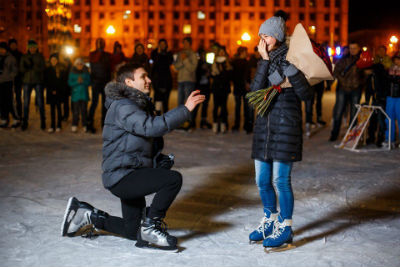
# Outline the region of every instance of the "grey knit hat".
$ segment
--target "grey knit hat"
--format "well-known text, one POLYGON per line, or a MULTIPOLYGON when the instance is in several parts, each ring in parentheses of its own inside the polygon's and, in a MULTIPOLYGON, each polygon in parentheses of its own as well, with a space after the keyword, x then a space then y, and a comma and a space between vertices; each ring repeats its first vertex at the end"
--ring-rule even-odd
POLYGON ((263 23, 260 27, 258 35, 264 34, 275 38, 282 43, 285 39, 285 35, 286 29, 285 21, 280 17, 274 16, 267 20, 263 22, 263 23))

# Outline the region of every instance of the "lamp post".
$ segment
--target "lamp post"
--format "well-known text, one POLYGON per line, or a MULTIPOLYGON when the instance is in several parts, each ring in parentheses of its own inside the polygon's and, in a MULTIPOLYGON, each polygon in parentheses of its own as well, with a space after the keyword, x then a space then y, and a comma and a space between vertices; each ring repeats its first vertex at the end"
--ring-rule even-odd
POLYGON ((397 36, 393 35, 392 35, 389 40, 390 42, 389 47, 390 45, 390 49, 391 47, 395 53, 396 52, 398 51, 398 40, 397 36))

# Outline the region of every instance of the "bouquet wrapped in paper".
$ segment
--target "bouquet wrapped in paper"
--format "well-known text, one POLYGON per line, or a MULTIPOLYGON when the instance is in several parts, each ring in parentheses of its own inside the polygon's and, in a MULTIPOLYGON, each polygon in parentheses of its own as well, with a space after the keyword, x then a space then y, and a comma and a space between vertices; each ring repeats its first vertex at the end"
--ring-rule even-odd
MULTIPOLYGON (((286 59, 304 74, 309 84, 314 85, 325 80, 333 80, 332 71, 332 66, 330 60, 323 47, 311 40, 309 38, 303 26, 299 23, 295 28, 293 34, 290 39, 289 47, 286 59)), ((249 103, 256 108, 259 115, 264 115, 275 96, 281 92, 282 88, 292 87, 287 76, 281 84, 272 85, 271 87, 248 93, 246 96, 249 100, 249 103)))

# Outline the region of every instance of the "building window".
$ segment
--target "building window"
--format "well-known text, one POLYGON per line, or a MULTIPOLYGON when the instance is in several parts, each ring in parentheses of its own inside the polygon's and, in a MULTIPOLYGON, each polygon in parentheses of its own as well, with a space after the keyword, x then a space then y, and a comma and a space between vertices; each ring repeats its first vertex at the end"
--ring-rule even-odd
POLYGON ((92 14, 88 11, 89 12, 85 12, 85 17, 86 19, 90 19, 91 15, 92 14))
POLYGON ((216 6, 216 1, 214 0, 210 0, 210 6, 216 6))
POLYGON ((99 5, 104 5, 104 0, 99 0, 99 5))
POLYGON ((149 6, 154 6, 154 1, 152 0, 148 0, 149 6))
POLYGON ((305 20, 305 16, 304 13, 299 13, 299 19, 303 21, 305 20))
POLYGON ((189 0, 185 0, 184 3, 185 6, 190 6, 190 1, 189 0))
POLYGON ((86 25, 85 28, 85 32, 90 33, 90 25, 86 25))
POLYGON ((204 4, 204 0, 199 0, 199 6, 204 6, 205 2, 204 4))
POLYGON ((91 0, 85 0, 85 4, 86 6, 90 6, 91 4, 91 0))
POLYGON ((329 27, 325 27, 324 29, 324 33, 325 35, 329 35, 329 27))
POLYGON ((250 20, 254 20, 255 17, 254 12, 250 12, 249 14, 249 18, 250 20))
POLYGON ((186 20, 190 20, 190 12, 185 12, 184 15, 184 19, 186 20))
POLYGON ((263 12, 262 12, 259 14, 260 20, 265 20, 266 18, 266 14, 263 12))
POLYGON ((260 6, 265 6, 266 4, 265 0, 260 0, 260 6))
POLYGON ((115 0, 110 0, 110 5, 115 5, 115 0))
POLYGON ((124 0, 124 5, 129 5, 129 0, 124 0))
POLYGON ((335 7, 340 7, 340 0, 335 0, 335 7))
POLYGON ((159 5, 161 6, 165 6, 165 1, 163 0, 159 0, 159 5))
POLYGON ((76 5, 80 5, 80 0, 75 0, 74 4, 76 5))
POLYGON ((179 6, 180 5, 180 1, 178 0, 174 0, 173 4, 175 5, 173 6, 179 6))
POLYGON ((340 17, 339 14, 335 14, 335 21, 339 21, 340 17))
POLYGON ((161 11, 160 13, 159 11, 159 18, 161 19, 165 19, 165 13, 161 11))
POLYGON ((326 7, 330 7, 330 0, 325 0, 324 3, 325 8, 326 7))
POLYGON ((32 13, 33 12, 29 11, 27 12, 26 13, 26 19, 28 20, 32 20, 32 13))
POLYGON ((210 33, 214 33, 214 35, 216 31, 216 27, 214 26, 210 26, 210 33))
POLYGON ((173 28, 173 32, 175 33, 179 33, 179 26, 178 25, 174 25, 173 28))
POLYGON ((235 6, 240 6, 240 0, 235 0, 235 6))
POLYGON ((224 26, 224 34, 229 34, 230 30, 230 27, 228 26, 224 26))
POLYGON ((254 6, 255 2, 254 4, 254 0, 249 0, 249 6, 254 6))
POLYGON ((201 24, 198 28, 198 32, 200 33, 204 33, 204 26, 202 25, 201 24))
POLYGON ((174 19, 179 19, 180 13, 176 11, 174 11, 173 14, 174 19))
POLYGON ((225 12, 224 15, 224 20, 229 20, 229 17, 230 13, 229 12, 225 12))
POLYGON ((299 5, 301 7, 305 7, 305 0, 300 0, 299 5))
POLYGON ((128 25, 124 25, 123 30, 126 34, 127 33, 129 32, 129 26, 128 25))
POLYGON ((154 12, 150 11, 148 16, 150 20, 151 19, 154 19, 154 12))
POLYGON ((80 12, 78 11, 74 13, 74 18, 76 19, 80 19, 80 12))
POLYGON ((316 14, 314 13, 310 13, 310 19, 311 21, 315 21, 316 19, 316 14))
POLYGON ((161 33, 165 33, 165 29, 164 25, 160 25, 159 28, 159 32, 161 33))
POLYGON ((224 4, 225 6, 229 6, 230 4, 230 0, 224 0, 224 4))
POLYGON ((154 29, 153 25, 149 25, 148 27, 148 31, 149 33, 153 33, 154 29))
POLYGON ((339 36, 340 33, 340 29, 339 28, 335 28, 335 35, 339 36))
POLYGON ((139 12, 135 12, 135 19, 139 19, 140 17, 140 13, 139 12))
POLYGON ((215 12, 210 12, 210 19, 214 19, 215 21, 216 14, 215 16, 215 12))
POLYGON ((235 14, 235 20, 240 20, 240 14, 241 13, 237 12, 235 14))
POLYGON ((315 7, 315 0, 309 0, 309 6, 311 7, 315 7))
POLYGON ((290 7, 291 5, 291 1, 289 0, 285 0, 285 7, 290 7))
POLYGON ((27 0, 27 3, 26 1, 27 6, 32 6, 32 0, 27 0))
POLYGON ((42 12, 41 11, 37 11, 36 14, 36 18, 40 20, 42 17, 42 12))
POLYGON ((274 6, 278 7, 279 5, 280 7, 280 0, 274 0, 274 6))
POLYGON ((104 14, 105 13, 101 12, 99 14, 99 19, 104 19, 104 14))
POLYGON ((330 19, 330 14, 325 14, 324 16, 324 20, 327 21, 331 20, 330 19))

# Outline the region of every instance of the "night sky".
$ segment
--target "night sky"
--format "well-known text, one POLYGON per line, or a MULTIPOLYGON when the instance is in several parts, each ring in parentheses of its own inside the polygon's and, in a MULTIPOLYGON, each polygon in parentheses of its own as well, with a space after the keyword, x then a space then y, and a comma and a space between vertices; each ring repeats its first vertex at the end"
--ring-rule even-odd
POLYGON ((365 29, 387 29, 400 28, 400 0, 349 0, 349 32, 352 32, 365 29))

